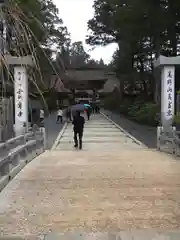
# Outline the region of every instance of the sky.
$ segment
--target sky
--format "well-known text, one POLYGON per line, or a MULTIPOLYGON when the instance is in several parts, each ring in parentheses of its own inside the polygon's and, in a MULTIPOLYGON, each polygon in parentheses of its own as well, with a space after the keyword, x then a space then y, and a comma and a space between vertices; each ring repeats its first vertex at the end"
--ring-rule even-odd
POLYGON ((116 49, 116 44, 112 44, 107 46, 108 47, 97 47, 92 51, 88 51, 93 48, 92 47, 88 45, 86 45, 85 40, 88 33, 88 30, 87 23, 89 19, 93 18, 94 13, 93 8, 93 4, 94 0, 53 0, 53 1, 59 10, 59 14, 71 35, 71 38, 73 42, 77 41, 81 41, 84 43, 84 47, 87 52, 91 55, 91 58, 93 58, 97 60, 103 59, 105 63, 109 63, 111 61, 112 57, 113 54, 116 49))

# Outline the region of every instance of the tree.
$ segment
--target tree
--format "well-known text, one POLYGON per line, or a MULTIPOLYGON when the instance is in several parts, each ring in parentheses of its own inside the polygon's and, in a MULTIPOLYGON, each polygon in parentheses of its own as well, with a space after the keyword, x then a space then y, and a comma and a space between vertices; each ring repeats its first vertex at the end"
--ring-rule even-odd
POLYGON ((99 62, 98 63, 98 64, 100 68, 105 68, 106 65, 105 64, 102 58, 101 58, 99 62))
POLYGON ((112 0, 114 1, 106 0, 95 0, 94 5, 95 14, 93 19, 89 20, 88 25, 91 32, 87 39, 87 43, 91 45, 106 45, 115 41, 118 45, 118 50, 114 56, 113 62, 110 64, 114 66, 122 84, 127 83, 131 85, 131 89, 136 88, 140 88, 140 92, 144 95, 150 95, 154 92, 153 63, 154 56, 158 57, 160 53, 166 56, 175 56, 179 53, 178 49, 180 36, 180 13, 179 15, 180 7, 180 2, 177 0, 127 0, 112 0), (148 77, 150 72, 151 78, 148 77))
POLYGON ((60 71, 61 70, 66 69, 70 67, 70 51, 69 47, 62 47, 60 51, 58 53, 56 57, 56 63, 60 71))
POLYGON ((105 45, 113 42, 117 42, 117 33, 114 27, 114 26, 113 22, 112 22, 115 11, 111 6, 109 2, 105 0, 95 0, 94 5, 93 4, 95 14, 93 19, 89 20, 88 25, 88 27, 91 31, 91 33, 88 37, 86 41, 88 44, 93 45, 105 45))
POLYGON ((85 49, 84 51, 83 43, 80 41, 78 42, 76 42, 72 43, 70 50, 70 63, 72 67, 82 67, 87 64, 88 61, 90 57, 90 55, 86 53, 85 49))
POLYGON ((97 61, 91 58, 90 57, 90 56, 85 50, 82 42, 75 42, 71 44, 66 45, 68 46, 63 46, 59 52, 58 52, 56 60, 56 65, 58 66, 59 70, 63 71, 63 69, 73 68, 77 68, 86 69, 86 68, 91 69, 100 69, 108 67, 104 64, 103 58, 99 60, 101 61, 97 61))
POLYGON ((51 50, 51 56, 53 53, 53 47, 59 48, 59 49, 66 45, 70 42, 70 36, 66 28, 63 24, 62 20, 58 15, 58 10, 51 0, 16 0, 12 1, 6 1, 3 9, 6 22, 7 31, 7 35, 8 49, 13 55, 20 55, 33 54, 37 48, 43 49, 41 50, 47 49, 51 50))
MULTIPOLYGON (((31 73, 37 87, 37 84, 43 87, 42 82, 51 77, 52 73, 56 73, 58 76, 59 72, 55 63, 52 58, 55 53, 53 49, 62 49, 67 46, 70 42, 70 36, 66 27, 65 27, 61 18, 59 18, 58 11, 52 0, 10 0, 5 2, 3 8, 4 17, 6 21, 7 35, 7 50, 11 55, 18 56, 26 55, 31 54, 36 62, 36 68, 31 73)), ((44 86, 48 85, 45 82, 44 86)), ((63 63, 61 60, 61 66, 63 63)), ((2 25, 1 30, 3 31, 2 25)), ((64 68, 62 66, 61 70, 64 68)))
POLYGON ((63 20, 58 16, 58 10, 52 1, 53 0, 29 0, 23 1, 25 0, 19 0, 21 1, 15 0, 18 1, 18 5, 22 12, 21 16, 22 18, 27 24, 29 28, 32 32, 32 34, 37 41, 43 45, 50 48, 51 46, 55 44, 59 46, 61 46, 68 41, 69 41, 69 35, 67 29, 63 24, 63 20))

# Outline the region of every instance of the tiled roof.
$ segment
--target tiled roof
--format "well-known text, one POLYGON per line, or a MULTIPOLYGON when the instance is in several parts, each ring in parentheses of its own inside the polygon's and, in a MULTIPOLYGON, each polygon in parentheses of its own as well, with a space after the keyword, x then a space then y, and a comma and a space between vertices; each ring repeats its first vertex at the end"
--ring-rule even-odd
POLYGON ((76 82, 77 81, 105 81, 104 88, 99 91, 102 92, 107 93, 113 91, 115 87, 119 88, 119 81, 115 75, 114 73, 107 73, 103 71, 99 70, 68 70, 66 74, 61 76, 62 80, 56 77, 58 76, 54 75, 53 75, 51 79, 51 87, 55 86, 54 87, 57 91, 58 92, 67 92, 65 93, 71 92, 64 86, 68 86, 68 80, 76 82), (64 84, 61 83, 63 82, 64 84))
POLYGON ((85 80, 83 81, 98 80, 106 80, 107 78, 107 77, 104 72, 105 71, 97 70, 68 70, 66 76, 67 76, 72 80, 76 81, 81 80, 81 81, 85 80))

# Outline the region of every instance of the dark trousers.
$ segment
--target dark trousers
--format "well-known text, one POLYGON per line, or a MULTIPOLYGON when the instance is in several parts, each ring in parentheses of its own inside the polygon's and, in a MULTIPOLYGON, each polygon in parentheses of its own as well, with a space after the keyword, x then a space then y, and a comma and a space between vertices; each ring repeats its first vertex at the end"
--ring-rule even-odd
POLYGON ((44 118, 40 118, 40 126, 43 127, 44 125, 44 118))
POLYGON ((96 107, 96 113, 99 113, 100 111, 100 109, 97 105, 96 107))
POLYGON ((86 111, 88 120, 90 119, 90 112, 88 110, 87 113, 86 111))
POLYGON ((57 116, 57 123, 61 123, 62 125, 63 120, 62 116, 57 116))
POLYGON ((71 117, 71 113, 67 113, 67 120, 68 120, 72 121, 71 117))
POLYGON ((79 147, 81 150, 82 146, 82 143, 83 131, 78 131, 74 130, 74 137, 75 147, 78 147, 78 137, 79 139, 79 147))

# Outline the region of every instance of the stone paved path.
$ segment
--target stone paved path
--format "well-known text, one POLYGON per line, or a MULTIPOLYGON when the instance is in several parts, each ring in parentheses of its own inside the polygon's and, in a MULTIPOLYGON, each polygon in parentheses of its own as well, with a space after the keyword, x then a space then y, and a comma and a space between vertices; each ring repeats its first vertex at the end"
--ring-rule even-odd
MULTIPOLYGON (((124 131, 118 128, 109 121, 104 117, 101 115, 93 115, 91 120, 90 121, 86 121, 84 134, 83 141, 83 151, 100 151, 100 150, 108 152, 111 151, 116 151, 122 149, 133 149, 142 148, 143 146, 132 137, 127 135, 124 131)), ((73 128, 71 124, 68 124, 68 125, 62 137, 59 139, 60 143, 56 148, 56 150, 64 150, 62 151, 72 150, 73 144, 74 146, 73 139, 73 128)))
POLYGON ((0 194, 0 236, 26 236, 33 240, 38 236, 45 240, 66 239, 89 239, 148 240, 180 239, 179 231, 180 227, 180 162, 176 160, 171 156, 158 152, 150 150, 138 144, 132 139, 101 116, 94 116, 92 120, 88 122, 85 128, 84 141, 84 148, 82 151, 73 149, 73 142, 71 141, 72 131, 72 126, 68 126, 55 150, 46 152, 26 166, 10 183, 0 194), (158 231, 165 235, 157 235, 158 231), (94 235, 84 234, 94 232, 94 235), (108 233, 118 233, 116 236, 108 233), (134 232, 127 232, 132 229, 134 232), (61 235, 65 232, 65 236, 61 235))

